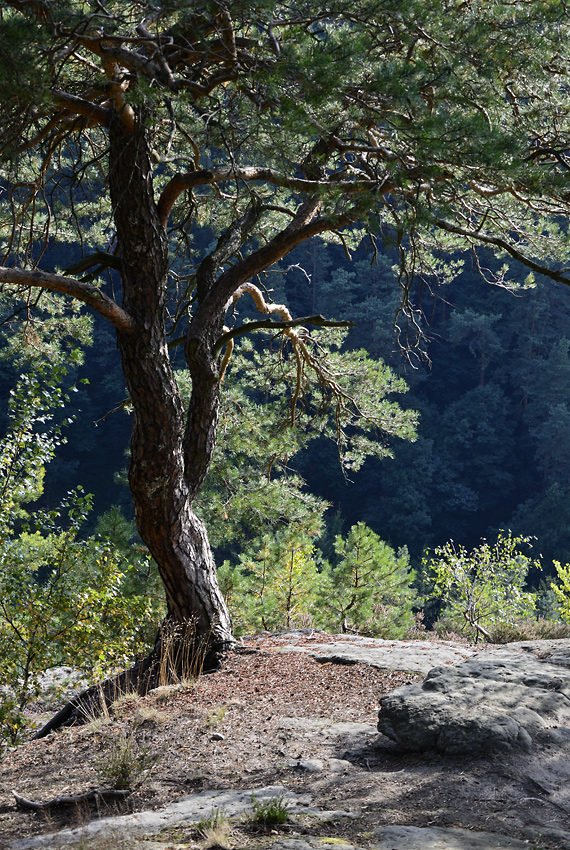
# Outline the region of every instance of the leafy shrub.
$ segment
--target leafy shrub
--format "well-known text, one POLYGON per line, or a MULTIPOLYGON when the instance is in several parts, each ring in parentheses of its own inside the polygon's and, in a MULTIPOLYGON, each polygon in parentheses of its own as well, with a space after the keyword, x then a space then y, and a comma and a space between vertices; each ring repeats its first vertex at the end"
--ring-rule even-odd
POLYGON ((65 665, 84 668, 94 679, 117 666, 122 666, 145 648, 148 622, 156 619, 157 613, 150 598, 132 593, 134 577, 141 567, 140 559, 131 561, 108 542, 96 537, 84 540, 80 535, 91 506, 91 498, 78 489, 57 510, 49 512, 36 511, 32 523, 25 505, 41 496, 44 468, 62 441, 60 429, 52 423, 53 410, 62 404, 63 395, 53 383, 62 370, 50 375, 39 370, 35 376, 22 376, 10 399, 8 432, 0 445, 0 626, 0 741, 17 742, 27 727, 25 707, 39 695, 39 674, 51 667, 65 665))
POLYGON ((570 623, 570 567, 569 563, 563 566, 560 562, 554 561, 559 583, 552 583, 551 588, 555 595, 558 603, 558 610, 563 620, 570 623))
POLYGON ((540 563, 519 552, 519 547, 529 543, 529 538, 512 536, 510 532, 506 535, 500 534, 495 545, 491 546, 485 542, 471 552, 450 542, 435 550, 435 557, 424 562, 424 567, 435 575, 434 591, 447 605, 445 613, 456 622, 458 615, 462 617, 467 628, 471 629, 477 640, 481 634, 489 641, 493 641, 491 631, 498 623, 507 624, 526 619, 533 615, 536 605, 536 596, 523 590, 530 567, 540 569, 540 563))
MULTIPOLYGON (((86 498, 77 494, 66 504, 69 526, 66 530, 25 532, 16 537, 0 542, 0 674, 20 712, 39 695, 39 676, 50 667, 65 665, 81 667, 91 679, 101 678, 109 671, 126 664, 145 649, 146 644, 141 632, 143 626, 154 614, 149 600, 142 596, 128 596, 124 589, 135 566, 127 562, 103 542, 95 539, 79 540, 78 533, 90 504, 86 498)), ((0 713, 0 736, 4 730, 12 741, 25 728, 23 719, 4 724, 0 713)), ((6 692, 0 702, 6 702, 6 692)))

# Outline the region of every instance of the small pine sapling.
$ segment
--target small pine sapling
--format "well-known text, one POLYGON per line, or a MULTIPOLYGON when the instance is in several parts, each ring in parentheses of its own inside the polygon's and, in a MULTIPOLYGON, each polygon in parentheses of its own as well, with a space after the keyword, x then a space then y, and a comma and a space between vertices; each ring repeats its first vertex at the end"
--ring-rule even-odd
POLYGON ((305 533, 292 527, 272 538, 266 537, 255 557, 242 561, 242 567, 248 580, 248 587, 244 598, 250 626, 255 629, 275 630, 281 628, 291 628, 311 616, 314 607, 317 576, 317 569, 313 556, 313 546, 305 533))
POLYGON ((322 625, 341 629, 343 633, 363 630, 367 632, 388 637, 397 637, 413 626, 412 604, 415 595, 411 585, 414 575, 410 570, 407 550, 401 549, 396 553, 369 528, 362 521, 351 528, 346 538, 336 537, 334 547, 338 562, 333 568, 326 564, 319 579, 319 612, 322 625))

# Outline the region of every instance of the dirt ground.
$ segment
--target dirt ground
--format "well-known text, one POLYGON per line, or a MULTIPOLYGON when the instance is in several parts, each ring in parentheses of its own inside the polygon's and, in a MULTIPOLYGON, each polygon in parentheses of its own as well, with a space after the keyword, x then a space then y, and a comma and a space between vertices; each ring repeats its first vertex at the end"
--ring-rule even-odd
MULTIPOLYGON (((122 696, 110 715, 23 745, 7 753, 0 764, 0 848, 11 840, 57 830, 98 816, 97 810, 86 805, 51 808, 49 815, 17 809, 12 792, 37 802, 109 786, 108 774, 125 744, 134 760, 144 755, 154 762, 147 779, 125 800, 100 809, 100 814, 157 809, 178 798, 206 789, 246 789, 279 784, 292 791, 309 793, 315 807, 359 813, 327 824, 327 835, 364 847, 373 844, 373 829, 382 825, 455 826, 529 839, 529 830, 569 829, 570 813, 548 798, 548 793, 528 776, 520 759, 455 759, 407 753, 374 731, 380 698, 395 687, 423 678, 418 674, 381 670, 359 664, 320 663, 301 653, 281 654, 268 636, 228 656, 222 669, 190 683, 156 690, 144 698, 122 696), (361 732, 329 733, 333 721, 367 724, 361 732), (343 760, 332 773, 329 767, 331 758, 343 760), (303 766, 308 759, 321 760, 324 770, 316 762, 303 766)), ((234 848, 261 847, 269 838, 249 824, 235 824, 230 842, 234 848)), ((319 834, 323 827, 309 818, 294 818, 276 830, 283 835, 319 834)), ((165 847, 202 847, 194 830, 186 828, 164 838, 165 847)), ((560 845, 542 838, 541 847, 554 848, 560 845)), ((140 782, 135 764, 129 784, 140 782)))

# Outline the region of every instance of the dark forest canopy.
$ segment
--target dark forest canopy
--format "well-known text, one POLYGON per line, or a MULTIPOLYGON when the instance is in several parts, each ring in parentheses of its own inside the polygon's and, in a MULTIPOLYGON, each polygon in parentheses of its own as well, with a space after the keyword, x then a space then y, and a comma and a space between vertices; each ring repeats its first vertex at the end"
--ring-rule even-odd
MULTIPOLYGON (((114 326, 134 415, 129 477, 139 532, 157 562, 166 591, 169 616, 178 621, 194 620, 216 650, 231 642, 231 623, 217 584, 206 531, 192 509, 209 468, 216 439, 221 383, 235 337, 244 331, 235 312, 239 299, 252 297, 263 317, 256 325, 283 332, 299 364, 298 377, 312 372, 341 409, 351 402, 324 372, 305 326, 331 323, 319 316, 292 317, 284 305, 267 305, 263 275, 295 248, 315 236, 342 241, 347 251, 364 238, 392 240, 400 260, 401 317, 408 321, 410 346, 417 343, 417 321, 410 295, 416 277, 449 277, 443 257, 460 245, 488 245, 559 281, 570 282, 566 269, 567 163, 567 14, 561 2, 443 2, 231 3, 59 2, 20 0, 0 5, 0 132, 3 169, 1 282, 16 301, 15 315, 30 332, 38 293, 50 292, 85 303, 114 326), (53 242, 80 242, 85 256, 61 274, 49 265, 53 242), (187 412, 183 409, 170 354, 181 345, 193 388, 187 412), (210 227, 215 237, 207 246, 195 238, 194 224, 210 227)), ((375 423, 386 432, 395 430, 391 417, 375 423)), ((506 270, 491 276, 502 283, 506 270)))

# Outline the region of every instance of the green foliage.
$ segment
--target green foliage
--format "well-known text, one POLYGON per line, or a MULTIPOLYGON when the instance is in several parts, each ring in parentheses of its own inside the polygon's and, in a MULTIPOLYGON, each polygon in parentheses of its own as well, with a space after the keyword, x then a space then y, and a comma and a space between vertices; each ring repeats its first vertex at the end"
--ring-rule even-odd
MULTIPOLYGON (((195 302, 196 269, 215 256, 190 232, 193 223, 205 223, 219 233, 250 209, 260 215, 216 271, 243 280, 265 268, 258 252, 290 235, 331 227, 331 240, 348 221, 347 252, 367 229, 392 239, 400 258, 401 319, 412 327, 411 345, 421 332, 412 285, 419 274, 448 283, 461 261, 446 264, 439 255, 482 238, 495 245, 497 233, 516 249, 566 267, 568 232, 561 219, 567 210, 568 90, 565 80, 569 25, 559 2, 475 3, 358 0, 349 4, 238 2, 221 11, 218 3, 161 5, 69 1, 61 4, 11 3, 0 15, 0 132, 2 155, 2 251, 6 265, 34 269, 54 242, 79 237, 85 250, 117 248, 117 257, 141 234, 118 235, 109 219, 107 122, 120 121, 134 105, 154 163, 154 200, 170 179, 194 170, 252 167, 256 183, 231 171, 215 190, 207 182, 177 196, 168 227, 173 268, 168 328, 178 335, 199 311, 195 302), (108 71, 107 38, 121 44, 121 87, 108 71), (318 181, 319 211, 306 218, 303 203, 315 196, 315 186, 290 186, 299 176, 318 181), (148 32, 141 32, 141 21, 148 12, 148 32), (220 38, 228 55, 220 56, 220 38)), ((499 311, 468 308, 450 322, 448 342, 470 350, 478 384, 456 404, 432 402, 432 431, 399 477, 378 473, 392 500, 373 485, 391 541, 414 531, 416 548, 449 537, 451 520, 462 535, 477 512, 485 524, 499 501, 511 504, 515 472, 509 454, 518 414, 528 402, 528 424, 537 466, 547 484, 568 490, 570 415, 563 403, 549 404, 546 422, 532 412, 547 406, 538 381, 519 398, 506 398, 503 384, 488 388, 489 373, 502 363, 506 337, 498 338, 499 311)), ((261 540, 270 528, 292 522, 313 525, 323 507, 290 472, 289 461, 299 449, 270 428, 271 445, 260 428, 255 436, 269 461, 252 462, 228 440, 220 439, 220 473, 202 502, 203 515, 214 523, 215 541, 221 547, 261 540)), ((349 376, 346 392, 334 397, 332 421, 308 390, 303 369, 281 394, 284 400, 318 424, 333 424, 347 472, 383 446, 374 430, 356 433, 349 376)), ((31 335, 44 307, 17 285, 13 310, 31 335)), ((340 305, 361 267, 330 275, 340 305)), ((373 400, 379 396, 375 370, 359 369, 373 400)), ((396 434, 406 430, 398 412, 386 410, 384 419, 396 434)), ((337 374, 341 363, 324 357, 320 374, 337 374)), ((361 316, 376 308, 376 299, 358 298, 361 316)), ((245 422, 236 415, 236 439, 245 444, 245 422)), ((165 303, 161 280, 150 302, 165 303)), ((494 266, 490 276, 502 282, 508 270, 494 266)), ((94 283, 113 295, 112 280, 94 283)), ((542 348, 538 343, 527 354, 528 364, 542 348)), ((42 469, 29 486, 40 490, 42 469)), ((529 474, 525 487, 532 494, 535 482, 529 474)), ((124 303, 138 302, 136 287, 124 303)), ((95 280, 94 266, 87 264, 89 282, 95 280)), ((225 323, 221 312, 209 326, 225 323)), ((56 320, 52 340, 65 322, 56 320)), ((318 357, 318 335, 310 356, 318 357)), ((521 364, 521 389, 528 372, 521 364)), ((216 301, 226 305, 229 290, 216 301)), ((261 387, 255 405, 265 402, 261 387)))
POLYGON ((88 498, 75 495, 65 507, 67 527, 54 530, 54 522, 64 520, 61 516, 37 517, 41 530, 26 531, 4 540, 0 548, 0 676, 9 690, 9 699, 15 698, 20 712, 39 694, 38 676, 49 667, 64 665, 82 668, 90 678, 99 678, 141 654, 148 646, 148 623, 157 621, 151 600, 144 595, 133 595, 130 586, 138 567, 103 541, 95 538, 81 540, 79 534, 89 508, 88 498))
POLYGON ((414 578, 405 549, 396 553, 363 523, 357 523, 344 540, 339 534, 335 540, 336 566, 330 567, 305 532, 292 526, 274 536, 268 536, 248 555, 243 555, 238 566, 233 568, 227 560, 218 572, 220 586, 226 597, 236 632, 283 629, 313 625, 332 631, 355 631, 382 637, 400 638, 414 626, 412 607, 417 598, 410 585, 414 578))
POLYGON ((336 537, 334 546, 337 562, 332 568, 326 563, 319 578, 318 597, 318 620, 325 628, 341 629, 343 633, 350 631, 364 632, 379 637, 399 638, 413 626, 412 606, 415 600, 415 594, 411 587, 414 576, 409 567, 408 553, 405 549, 395 552, 361 521, 351 528, 346 538, 336 537))
POLYGON ((148 622, 156 621, 156 610, 151 599, 142 593, 131 592, 141 565, 101 538, 81 539, 81 532, 91 507, 91 499, 80 491, 71 494, 57 511, 46 512, 37 510, 29 522, 26 505, 40 495, 45 465, 52 457, 61 439, 60 427, 53 422, 53 408, 58 408, 64 397, 54 382, 60 373, 57 369, 43 382, 43 374, 22 377, 11 398, 9 431, 0 446, 0 462, 3 475, 0 509, 0 677, 3 687, 0 696, 0 738, 16 742, 27 724, 23 711, 39 693, 39 675, 49 667, 67 664, 84 669, 89 676, 97 677, 125 663, 146 648, 148 622))
POLYGON ((22 518, 26 516, 23 506, 38 499, 42 492, 46 464, 54 457, 56 448, 64 442, 61 423, 54 423, 55 412, 65 406, 70 399, 61 389, 59 384, 66 373, 62 368, 49 368, 44 366, 37 369, 34 373, 21 375, 15 388, 11 391, 8 406, 9 427, 5 437, 0 444, 0 535, 4 536, 12 526, 16 517, 22 518))
POLYGON ((551 588, 555 595, 558 605, 558 609, 563 620, 570 623, 570 564, 563 565, 559 562, 555 560, 554 564, 557 574, 558 582, 551 583, 551 588))
POLYGON ((289 815, 288 807, 282 795, 277 796, 266 801, 259 800, 252 794, 252 801, 253 813, 251 817, 252 822, 259 825, 266 826, 276 825, 285 823, 288 819, 289 815))
POLYGON ((150 646, 154 643, 158 626, 166 615, 166 606, 164 596, 164 591, 156 562, 150 556, 147 548, 140 539, 134 522, 125 517, 121 508, 117 505, 113 505, 97 518, 94 538, 100 540, 120 559, 121 563, 128 565, 123 574, 123 593, 125 597, 135 599, 146 598, 151 615, 139 624, 139 640, 150 646))
POLYGON ((93 320, 78 302, 61 299, 52 293, 44 292, 37 297, 32 307, 21 293, 11 296, 5 293, 0 293, 0 314, 3 320, 0 360, 10 362, 20 368, 28 367, 31 363, 34 369, 42 368, 42 364, 49 363, 52 369, 56 365, 63 369, 82 364, 84 360, 85 350, 92 342, 93 320), (22 313, 28 316, 29 321, 22 321, 22 313))
POLYGON ((507 535, 501 533, 493 546, 485 542, 470 552, 450 542, 436 549, 434 557, 424 560, 425 573, 434 575, 434 595, 445 601, 452 616, 460 614, 476 638, 482 635, 488 640, 493 641, 492 629, 498 624, 511 623, 532 615, 536 606, 535 594, 523 591, 530 568, 540 569, 540 563, 519 551, 520 547, 529 544, 531 538, 513 537, 510 530, 507 535))
MULTIPOLYGON (((406 411, 390 399, 393 394, 406 392, 407 386, 381 361, 372 359, 362 350, 344 351, 346 331, 324 331, 315 334, 305 344, 314 346, 312 355, 343 394, 334 396, 323 382, 310 375, 298 376, 296 359, 285 343, 273 351, 271 346, 257 350, 249 340, 242 341, 232 356, 225 378, 218 438, 211 469, 198 502, 198 508, 210 531, 212 543, 218 547, 255 547, 254 541, 285 524, 307 527, 310 534, 320 524, 327 503, 308 492, 300 475, 294 471, 295 458, 317 438, 337 443, 339 461, 345 473, 357 470, 367 456, 390 456, 389 437, 414 440, 417 417, 415 411, 406 411)), ((188 397, 190 388, 186 373, 177 373, 183 397, 188 397)))
POLYGON ((267 535, 253 557, 242 556, 239 569, 246 580, 244 584, 245 595, 241 597, 243 612, 241 616, 253 631, 287 629, 308 624, 314 611, 317 576, 317 567, 313 558, 314 548, 306 534, 292 526, 272 537, 267 535))

